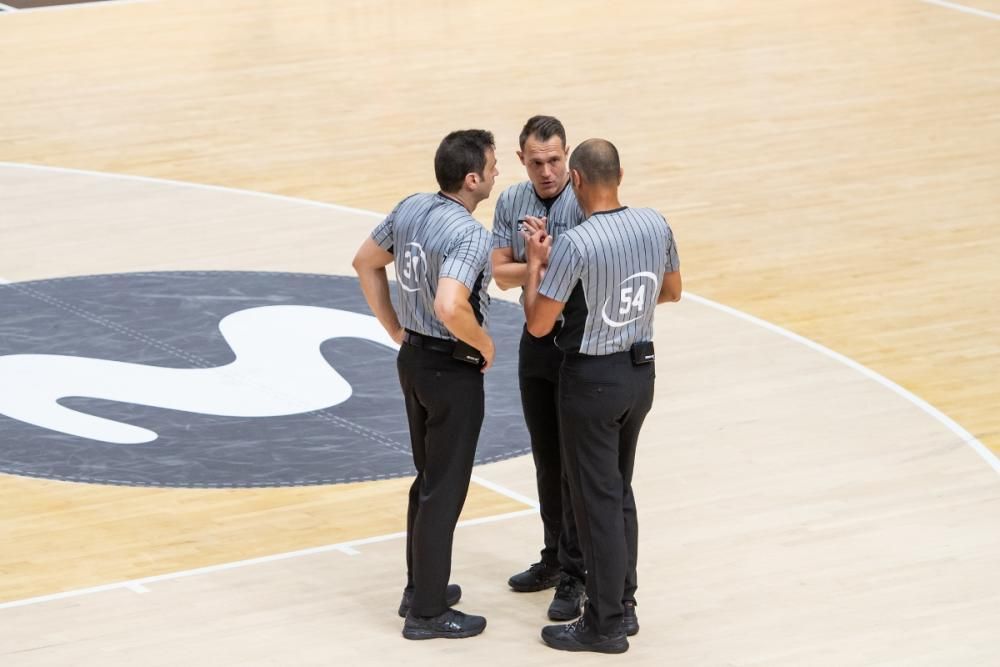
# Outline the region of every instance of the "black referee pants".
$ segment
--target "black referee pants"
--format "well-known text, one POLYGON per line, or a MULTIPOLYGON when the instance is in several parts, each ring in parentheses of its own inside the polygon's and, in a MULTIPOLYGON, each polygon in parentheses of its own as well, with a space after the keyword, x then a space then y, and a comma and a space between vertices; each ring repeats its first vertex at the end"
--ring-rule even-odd
POLYGON ((520 341, 518 374, 523 411, 530 439, 536 472, 536 479, 544 538, 541 561, 550 567, 560 566, 564 572, 583 581, 585 571, 575 523, 567 478, 564 471, 559 434, 558 397, 559 371, 564 354, 553 342, 558 329, 543 338, 537 338, 528 333, 525 327, 520 341))
POLYGON ((560 374, 559 395, 560 424, 574 511, 587 570, 586 584, 587 600, 584 615, 590 625, 602 634, 615 634, 621 631, 623 601, 635 602, 638 527, 635 502, 631 485, 638 436, 645 417, 652 405, 655 371, 653 363, 633 366, 629 351, 605 356, 566 355, 560 374))
POLYGON ((406 408, 414 463, 418 473, 410 489, 407 522, 406 558, 407 564, 407 590, 413 593, 411 611, 416 616, 435 616, 446 611, 446 587, 450 578, 453 534, 467 495, 477 443, 484 415, 483 375, 478 367, 454 359, 447 353, 419 348, 403 343, 397 359, 397 366, 406 408))

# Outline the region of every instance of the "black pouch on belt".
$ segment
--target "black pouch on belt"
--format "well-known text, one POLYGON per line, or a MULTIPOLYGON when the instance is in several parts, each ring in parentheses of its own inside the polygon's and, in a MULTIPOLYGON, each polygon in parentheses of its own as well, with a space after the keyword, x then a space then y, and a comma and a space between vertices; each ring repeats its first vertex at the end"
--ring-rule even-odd
POLYGON ((631 356, 633 365, 639 365, 651 363, 655 360, 655 353, 652 341, 636 342, 631 348, 631 356))
POLYGON ((452 355, 453 358, 463 362, 478 366, 482 366, 485 362, 483 357, 479 350, 468 344, 460 340, 456 341, 454 352, 452 355))

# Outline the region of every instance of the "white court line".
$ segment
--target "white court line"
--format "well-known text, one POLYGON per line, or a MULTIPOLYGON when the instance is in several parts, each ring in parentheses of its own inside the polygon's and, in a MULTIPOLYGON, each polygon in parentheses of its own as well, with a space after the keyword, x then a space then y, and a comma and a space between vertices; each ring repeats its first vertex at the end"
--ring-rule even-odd
POLYGON ((505 496, 539 510, 539 503, 534 499, 484 479, 476 475, 472 475, 471 481, 505 496))
POLYGON ((733 308, 690 293, 685 293, 683 297, 721 311, 766 329, 810 348, 855 370, 912 403, 946 427, 979 454, 996 472, 1000 473, 1000 459, 974 436, 956 422, 936 408, 906 389, 871 369, 855 361, 816 342, 781 327, 733 308))
POLYGON ((925 3, 932 4, 962 12, 994 20, 1000 20, 1000 14, 963 5, 945 0, 923 0, 925 3))
POLYGON ((301 198, 224 186, 197 183, 168 179, 125 174, 121 174, 33 164, 4 162, 0 161, 0 167, 13 168, 40 171, 48 171, 72 174, 79 174, 111 179, 141 182, 163 185, 172 185, 211 191, 255 196, 268 199, 298 204, 302 204, 363 215, 370 217, 384 218, 386 215, 367 210, 301 198))
MULTIPOLYGON (((1000 474, 1000 459, 974 436, 956 422, 922 399, 873 370, 816 342, 776 325, 743 312, 686 291, 684 297, 730 314, 767 329, 789 339, 800 343, 852 368, 896 393, 942 424, 968 445, 996 471, 1000 474)), ((365 215, 374 218, 383 218, 384 214, 366 210, 300 198, 242 189, 159 178, 20 163, 0 162, 1 167, 86 175, 103 178, 171 185, 261 197, 267 199, 307 205, 365 215)))
POLYGON ((153 2, 159 0, 90 0, 92 1, 73 4, 56 5, 18 9, 4 4, 0 4, 0 8, 7 9, 11 15, 18 14, 28 14, 38 12, 66 10, 78 9, 88 7, 118 5, 145 3, 153 2))
MULTIPOLYGON (((116 590, 128 590, 137 591, 149 584, 191 577, 306 556, 334 552, 342 552, 346 549, 356 551, 354 547, 397 539, 406 537, 404 532, 388 534, 317 547, 182 571, 69 591, 8 602, 0 603, 0 610, 14 608, 67 599, 116 590)), ((535 508, 459 522, 456 528, 462 528, 536 515, 535 508)))
MULTIPOLYGON (((1000 460, 974 436, 964 428, 922 399, 876 372, 857 362, 820 344, 767 321, 686 291, 684 297, 739 318, 806 346, 846 365, 894 392, 942 424, 969 446, 999 474, 1000 460)), ((329 551, 343 551, 342 547, 351 548, 360 545, 404 537, 405 532, 381 536, 203 568, 32 598, 0 604, 0 609, 16 607, 124 588, 136 583, 143 584, 190 576, 329 551)), ((216 186, 165 179, 28 164, 0 162, 0 167, 79 174, 103 178, 173 185, 253 196, 361 214, 374 218, 380 218, 384 215, 370 211, 299 198, 221 186, 216 186)), ((489 482, 487 487, 516 499, 529 500, 532 509, 463 522, 458 526, 469 526, 536 514, 537 503, 510 490, 499 491, 499 486, 489 482)), ((485 481, 477 477, 477 482, 486 486, 485 481)))

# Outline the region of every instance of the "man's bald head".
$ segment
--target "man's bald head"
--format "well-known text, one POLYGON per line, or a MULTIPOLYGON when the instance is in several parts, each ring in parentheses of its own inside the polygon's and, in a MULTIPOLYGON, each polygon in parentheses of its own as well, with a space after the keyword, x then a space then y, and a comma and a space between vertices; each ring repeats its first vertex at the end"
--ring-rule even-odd
POLYGON ((603 139, 588 139, 577 146, 570 156, 569 169, 578 171, 583 180, 592 185, 617 186, 620 182, 621 169, 618 151, 612 143, 603 139))

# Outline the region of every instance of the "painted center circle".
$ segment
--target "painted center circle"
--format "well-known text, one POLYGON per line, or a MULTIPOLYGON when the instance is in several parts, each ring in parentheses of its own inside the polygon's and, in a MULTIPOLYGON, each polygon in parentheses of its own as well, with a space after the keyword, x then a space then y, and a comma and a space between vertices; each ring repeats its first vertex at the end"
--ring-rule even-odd
MULTIPOLYGON (((342 276, 260 272, 160 272, 98 275, 0 285, 0 472, 67 481, 163 487, 265 487, 330 484, 413 475, 406 419, 395 365, 396 349, 369 312, 356 279, 342 276)), ((530 452, 517 389, 517 346, 523 321, 518 306, 494 299, 490 313, 490 330, 497 344, 496 363, 486 375, 486 415, 475 459, 478 465, 530 452)))

